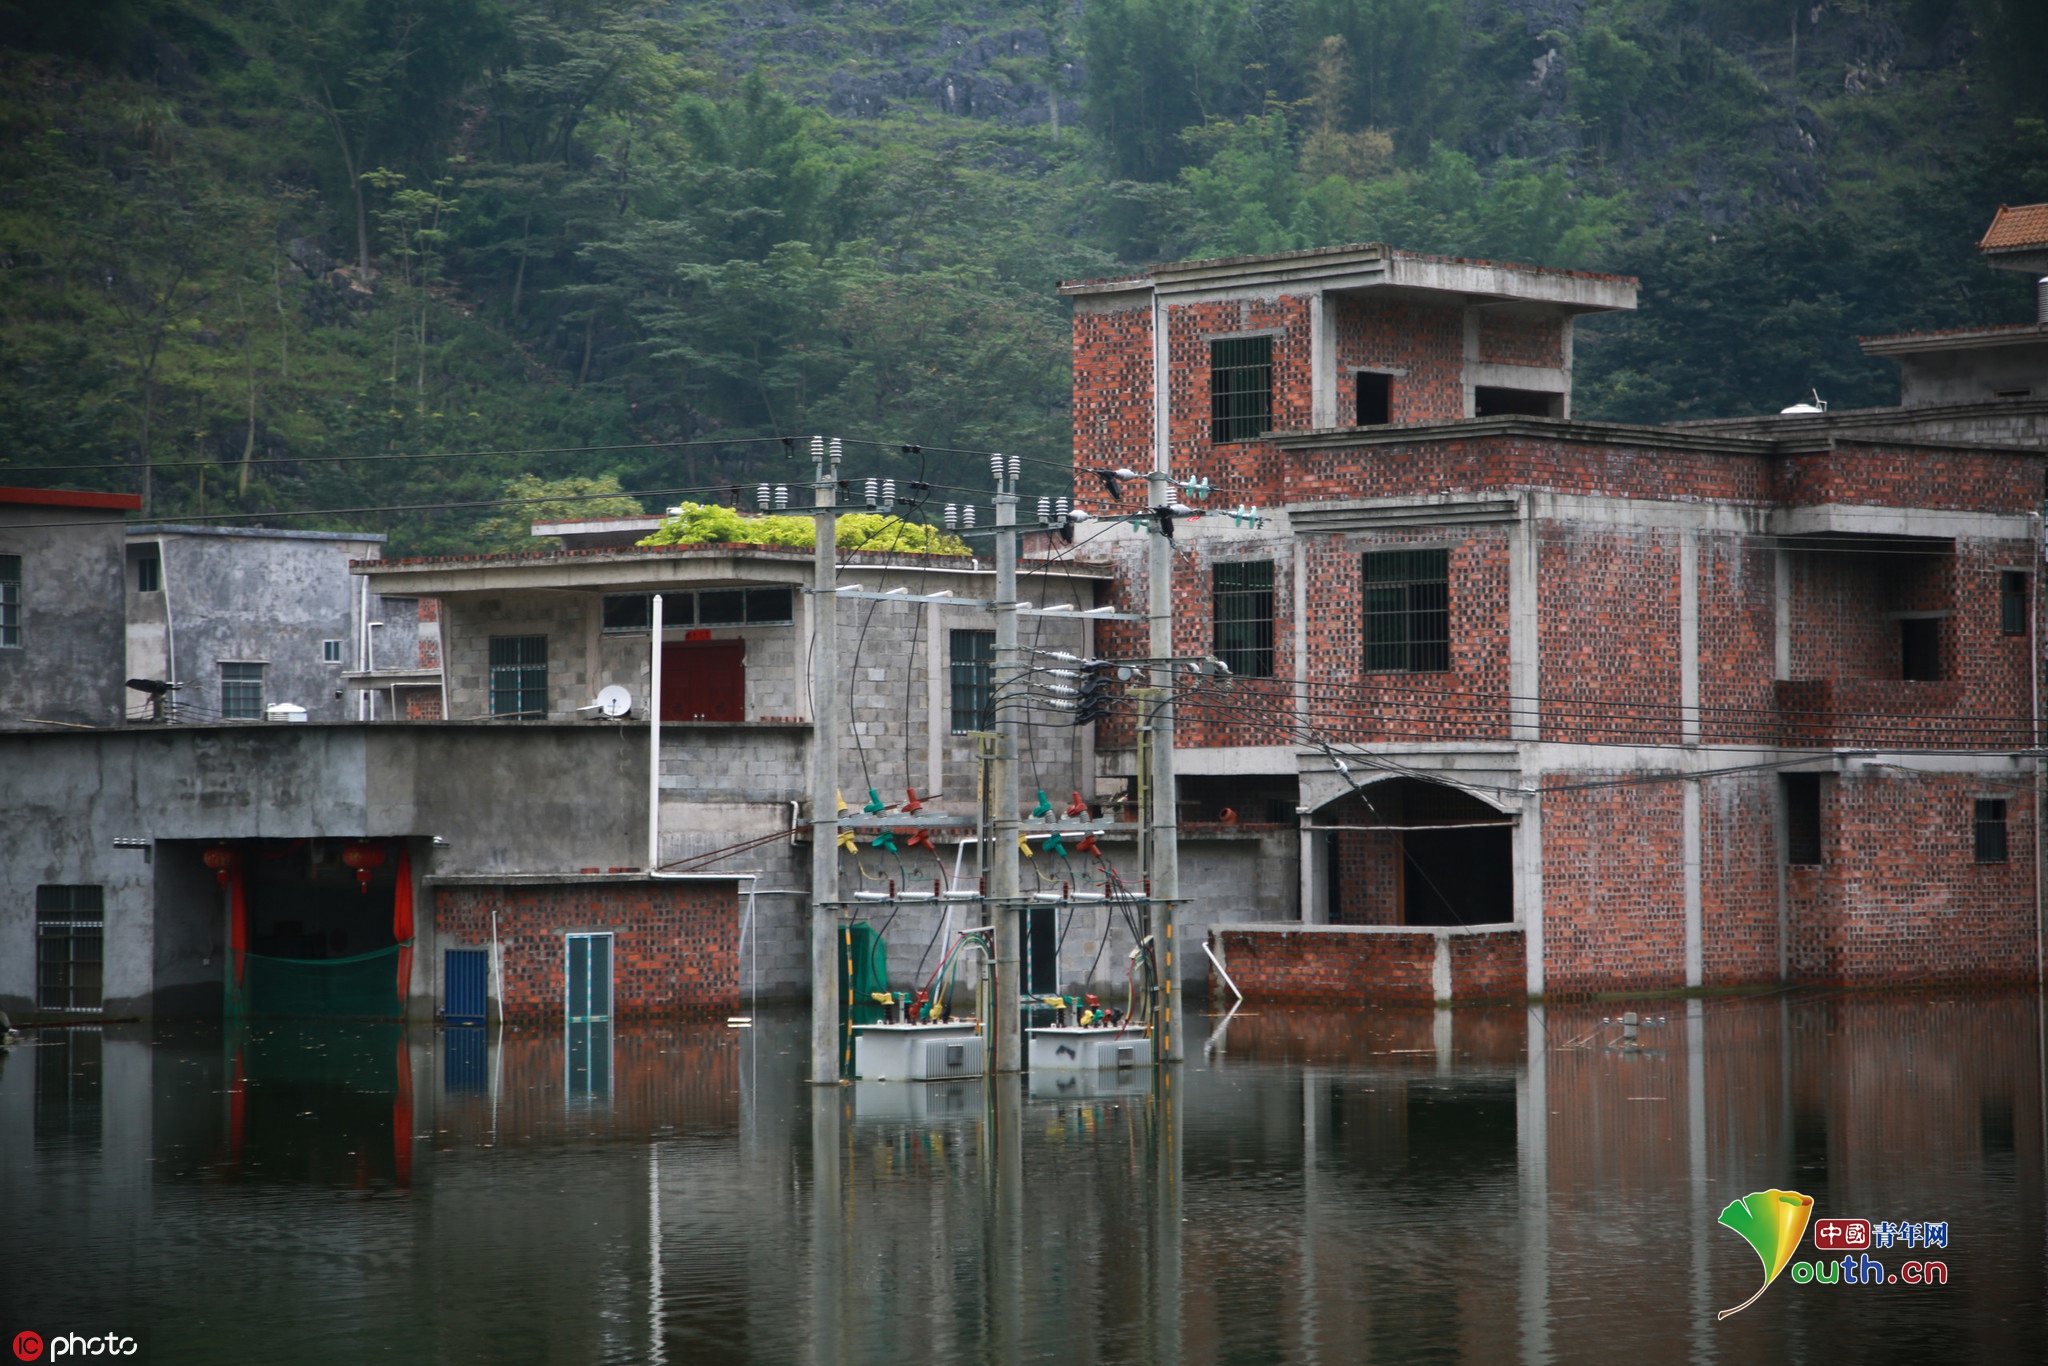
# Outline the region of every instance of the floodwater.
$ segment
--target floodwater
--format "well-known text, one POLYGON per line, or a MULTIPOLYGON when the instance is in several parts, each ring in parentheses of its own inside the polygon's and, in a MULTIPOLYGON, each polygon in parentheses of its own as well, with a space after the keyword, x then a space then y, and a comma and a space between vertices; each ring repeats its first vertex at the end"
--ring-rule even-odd
POLYGON ((1256 1012, 1199 1020, 1183 1067, 1147 1073, 810 1089, 801 1015, 766 1017, 756 1030, 690 1025, 485 1032, 279 1023, 199 1032, 47 1031, 0 1062, 0 1330, 133 1335, 145 1362, 1627 1362, 2039 1361, 2046 1358, 2042 1002, 2028 995, 1803 995, 1634 1003, 1651 1017, 1632 1045, 1610 1024, 1627 1003, 1490 1011, 1256 1012), (1759 1256, 1716 1217, 1730 1201, 1772 1187, 1811 1195, 1817 1215, 1946 1227, 1945 1247, 1873 1249, 1879 1284, 1776 1283, 1748 1310, 1716 1322, 1763 1283, 1759 1256), (1917 1259, 1944 1262, 1946 1285, 1889 1280, 1917 1259))

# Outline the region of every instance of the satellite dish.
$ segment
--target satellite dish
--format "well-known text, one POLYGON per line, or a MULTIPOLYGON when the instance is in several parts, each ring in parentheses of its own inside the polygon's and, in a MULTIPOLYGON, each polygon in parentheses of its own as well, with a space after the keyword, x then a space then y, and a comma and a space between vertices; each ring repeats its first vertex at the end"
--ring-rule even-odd
POLYGON ((625 716, 630 712, 632 705, 631 695, 625 687, 617 685, 610 685, 601 690, 596 700, 598 709, 607 717, 616 718, 625 716))

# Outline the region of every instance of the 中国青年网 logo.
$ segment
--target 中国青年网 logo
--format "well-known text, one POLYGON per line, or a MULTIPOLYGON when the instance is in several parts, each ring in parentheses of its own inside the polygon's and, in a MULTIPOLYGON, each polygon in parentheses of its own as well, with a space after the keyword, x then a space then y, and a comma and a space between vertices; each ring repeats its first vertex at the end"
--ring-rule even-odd
POLYGON ((1717 1313, 1722 1320, 1752 1305, 1783 1272, 1797 1283, 1864 1285, 1946 1285, 1949 1273, 1945 1261, 1907 1258, 1891 1269, 1868 1253, 1874 1250, 1947 1249, 1948 1223, 1873 1221, 1857 1218, 1811 1218, 1813 1200, 1802 1193, 1772 1189, 1753 1193, 1728 1204, 1717 1221, 1742 1236, 1758 1254, 1764 1269, 1764 1282, 1744 1303, 1717 1313), (1813 1248, 1824 1256, 1814 1260, 1794 1260, 1811 1220, 1813 1248))

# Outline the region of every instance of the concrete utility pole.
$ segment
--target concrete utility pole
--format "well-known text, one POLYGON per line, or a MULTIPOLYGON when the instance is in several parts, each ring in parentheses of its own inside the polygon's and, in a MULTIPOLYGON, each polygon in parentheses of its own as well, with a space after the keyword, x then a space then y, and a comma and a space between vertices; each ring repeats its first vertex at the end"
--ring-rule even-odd
POLYGON ((823 438, 813 438, 814 501, 816 525, 810 685, 813 733, 811 936, 811 1079, 814 1084, 836 1085, 840 1079, 840 1024, 838 1016, 838 872, 838 702, 835 690, 837 665, 836 524, 840 443, 832 440, 829 461, 823 438))
POLYGON ((1020 857, 1018 838, 1021 828, 1016 770, 1023 671, 1019 648, 1016 464, 994 457, 997 478, 995 495, 996 649, 992 682, 997 740, 996 756, 990 766, 992 843, 989 890, 997 948, 993 1041, 996 1071, 1014 1074, 1022 1067, 1020 962, 1021 958, 1020 857))
POLYGON ((1161 1010, 1158 1060, 1177 1063, 1182 1057, 1180 994, 1174 933, 1179 885, 1177 834, 1177 787, 1174 750, 1172 541, 1166 530, 1175 500, 1165 451, 1160 449, 1148 481, 1155 521, 1149 532, 1148 596, 1149 652, 1155 662, 1150 673, 1153 692, 1150 752, 1153 824, 1150 833, 1150 932, 1158 971, 1161 1010))

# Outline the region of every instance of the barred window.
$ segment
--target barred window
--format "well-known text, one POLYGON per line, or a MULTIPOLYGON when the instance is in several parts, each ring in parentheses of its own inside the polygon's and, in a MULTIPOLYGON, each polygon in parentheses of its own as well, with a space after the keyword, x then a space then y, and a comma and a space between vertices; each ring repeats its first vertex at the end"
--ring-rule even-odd
POLYGON ((994 726, 994 681, 995 637, 993 631, 973 630, 954 630, 950 633, 951 729, 954 734, 992 730, 994 726))
POLYGON ((2003 799, 1976 799, 1974 803, 1974 843, 1975 861, 1979 863, 2004 863, 2008 861, 2007 801, 2003 799))
POLYGON ((55 1010, 99 1010, 102 1005, 102 973, 104 922, 103 888, 96 885, 42 885, 36 891, 38 1006, 55 1010))
POLYGON ((22 575, 22 558, 17 555, 0 555, 0 648, 21 647, 22 599, 21 585, 22 575))
POLYGON ((2029 599, 2030 577, 2026 572, 2005 571, 2000 574, 2000 609, 2001 632, 2007 635, 2023 635, 2027 633, 2029 621, 2029 599))
POLYGON ((547 636, 503 636, 490 638, 490 709, 493 716, 545 717, 548 707, 547 636))
POLYGON ((1219 444, 1255 439, 1271 428, 1272 400, 1272 337, 1261 336, 1212 341, 1211 348, 1212 441, 1219 444))
POLYGON ((1367 672, 1439 672, 1449 670, 1448 625, 1448 551, 1442 548, 1367 553, 1363 558, 1365 662, 1367 672))
POLYGON ((1274 567, 1271 561, 1217 563, 1212 571, 1213 652, 1236 675, 1246 677, 1272 677, 1274 669, 1274 567))
POLYGON ((263 684, 265 664, 250 662, 224 662, 220 664, 221 692, 221 715, 226 719, 262 720, 264 713, 264 695, 263 684))
POLYGON ((161 563, 159 553, 153 550, 142 553, 136 560, 136 588, 139 593, 153 593, 161 590, 161 563))

